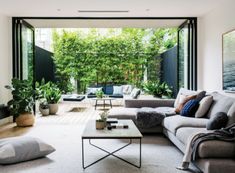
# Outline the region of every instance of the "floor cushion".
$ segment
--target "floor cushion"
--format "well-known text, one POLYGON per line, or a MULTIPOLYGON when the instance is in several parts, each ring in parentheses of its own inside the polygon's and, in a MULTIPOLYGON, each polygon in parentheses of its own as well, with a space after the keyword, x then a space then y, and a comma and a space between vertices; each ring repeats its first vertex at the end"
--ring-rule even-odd
POLYGON ((14 137, 10 138, 0 139, 0 164, 12 164, 30 160, 43 157, 55 151, 55 150, 51 145, 47 144, 39 139, 30 137, 14 137))

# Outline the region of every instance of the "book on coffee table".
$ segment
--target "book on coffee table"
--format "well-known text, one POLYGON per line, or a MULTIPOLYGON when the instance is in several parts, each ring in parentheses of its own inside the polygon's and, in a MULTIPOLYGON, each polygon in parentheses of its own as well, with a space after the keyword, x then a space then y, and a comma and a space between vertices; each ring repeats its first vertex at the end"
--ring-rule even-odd
POLYGON ((118 119, 116 118, 107 118, 106 122, 109 123, 118 123, 118 119))
POLYGON ((128 127, 128 125, 127 124, 119 123, 111 123, 111 125, 110 123, 111 127, 115 129, 115 128, 118 129, 127 129, 128 127))

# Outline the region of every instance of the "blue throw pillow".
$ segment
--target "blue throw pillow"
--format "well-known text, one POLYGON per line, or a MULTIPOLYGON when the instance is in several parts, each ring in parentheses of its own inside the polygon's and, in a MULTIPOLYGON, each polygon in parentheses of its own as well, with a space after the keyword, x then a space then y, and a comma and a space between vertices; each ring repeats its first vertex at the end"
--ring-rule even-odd
POLYGON ((195 114, 199 106, 199 101, 197 99, 193 99, 193 100, 188 101, 184 106, 180 113, 181 116, 189 117, 193 117, 195 114))

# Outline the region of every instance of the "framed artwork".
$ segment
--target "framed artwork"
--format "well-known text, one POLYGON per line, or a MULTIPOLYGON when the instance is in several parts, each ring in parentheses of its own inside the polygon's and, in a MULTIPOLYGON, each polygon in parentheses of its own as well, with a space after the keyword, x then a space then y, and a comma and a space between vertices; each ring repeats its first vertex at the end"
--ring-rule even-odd
POLYGON ((223 65, 223 90, 225 90, 227 92, 235 92, 235 30, 233 30, 223 34, 222 38, 223 44, 222 42, 223 65))

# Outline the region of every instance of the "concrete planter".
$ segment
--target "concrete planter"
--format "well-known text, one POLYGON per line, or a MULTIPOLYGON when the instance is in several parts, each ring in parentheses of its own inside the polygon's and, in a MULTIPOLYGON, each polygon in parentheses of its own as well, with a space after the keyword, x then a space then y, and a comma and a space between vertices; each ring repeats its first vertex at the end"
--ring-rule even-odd
POLYGON ((59 108, 57 103, 55 104, 49 104, 49 114, 51 115, 55 115, 58 111, 59 108))
POLYGON ((47 109, 45 109, 39 108, 40 111, 43 116, 48 116, 50 111, 49 112, 49 108, 47 109))

